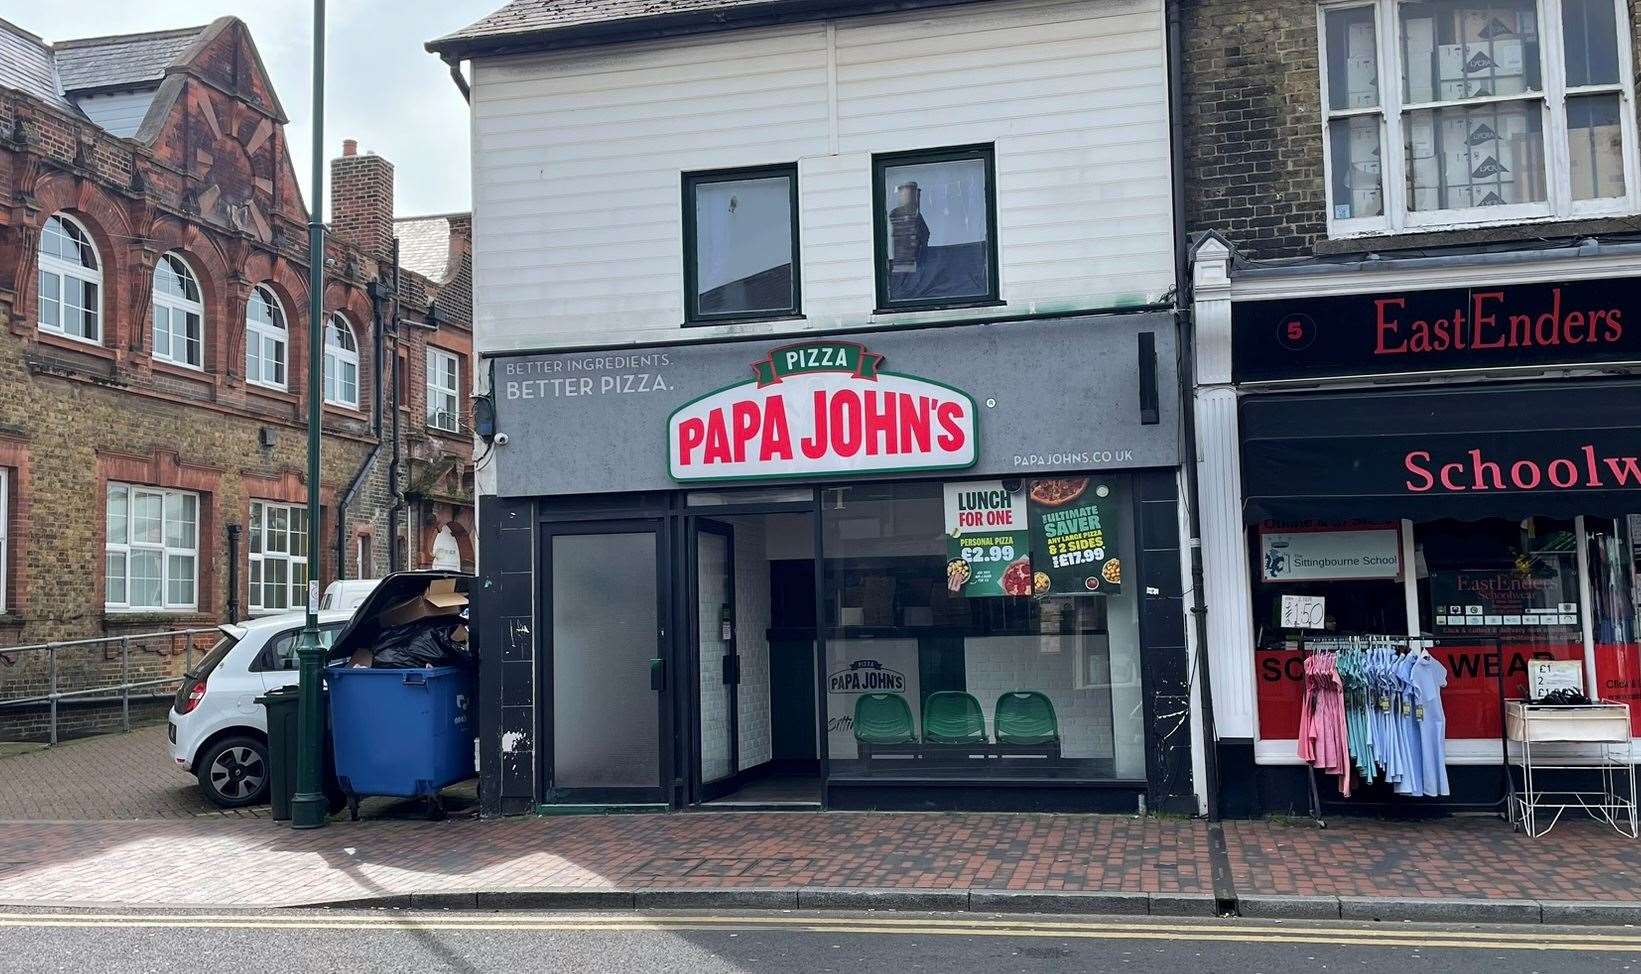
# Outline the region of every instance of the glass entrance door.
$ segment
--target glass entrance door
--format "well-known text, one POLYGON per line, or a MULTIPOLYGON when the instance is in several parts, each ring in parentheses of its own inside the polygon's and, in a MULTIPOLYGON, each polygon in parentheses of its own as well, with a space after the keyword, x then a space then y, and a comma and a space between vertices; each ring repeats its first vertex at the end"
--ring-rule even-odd
POLYGON ((730 524, 698 518, 695 523, 695 597, 696 671, 698 691, 699 763, 700 800, 711 800, 724 790, 723 786, 739 769, 738 733, 740 665, 736 627, 734 534, 730 524))
POLYGON ((543 792, 548 802, 647 803, 666 801, 670 769, 669 724, 666 544, 658 521, 552 524, 543 528, 543 604, 547 630, 543 696, 552 703, 543 720, 550 761, 543 763, 543 792))

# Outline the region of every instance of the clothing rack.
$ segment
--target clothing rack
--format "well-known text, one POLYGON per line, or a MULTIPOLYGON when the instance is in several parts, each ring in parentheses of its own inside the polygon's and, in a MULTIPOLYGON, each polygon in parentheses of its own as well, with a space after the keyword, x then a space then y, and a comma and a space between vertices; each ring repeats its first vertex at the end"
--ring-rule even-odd
POLYGON ((1499 714, 1500 769, 1502 779, 1501 796, 1492 802, 1454 802, 1411 797, 1393 801, 1358 801, 1347 799, 1337 802, 1323 802, 1317 783, 1316 766, 1306 761, 1311 817, 1319 828, 1326 828, 1325 808, 1432 808, 1450 811, 1490 811, 1505 817, 1515 798, 1514 776, 1510 773, 1505 710, 1505 671, 1502 639, 1431 637, 1382 634, 1339 634, 1307 639, 1304 631, 1299 631, 1296 651, 1304 658, 1314 654, 1374 646, 1389 646, 1402 653, 1420 649, 1428 650, 1438 648, 1444 643, 1468 646, 1484 645, 1490 641, 1494 647, 1486 656, 1497 661, 1497 694, 1499 714))

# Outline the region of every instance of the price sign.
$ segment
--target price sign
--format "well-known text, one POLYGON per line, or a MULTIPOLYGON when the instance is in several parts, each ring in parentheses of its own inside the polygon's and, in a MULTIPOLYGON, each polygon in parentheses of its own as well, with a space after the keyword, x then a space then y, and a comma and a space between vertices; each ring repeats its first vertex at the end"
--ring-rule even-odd
POLYGON ((1010 490, 1000 481, 972 481, 945 484, 945 505, 947 544, 946 581, 950 592, 968 597, 1024 596, 1031 594, 1032 576, 1026 526, 1026 498, 1021 490, 1010 490))
POLYGON ((1122 590, 1123 563, 1118 550, 1118 514, 1123 502, 1108 483, 1092 478, 1055 478, 1030 482, 1030 524, 1035 591, 1039 595, 1119 595, 1122 590))
POLYGON ((1529 685, 1528 695, 1530 699, 1538 700, 1554 690, 1567 689, 1583 694, 1583 665, 1582 661, 1536 660, 1528 661, 1529 685))
POLYGON ((965 546, 960 549, 960 556, 963 560, 973 563, 998 562, 1012 562, 1016 556, 1015 547, 1011 541, 983 546, 965 546))
POLYGON ((1280 614, 1280 629, 1325 629, 1325 596, 1307 596, 1285 595, 1281 597, 1280 614))

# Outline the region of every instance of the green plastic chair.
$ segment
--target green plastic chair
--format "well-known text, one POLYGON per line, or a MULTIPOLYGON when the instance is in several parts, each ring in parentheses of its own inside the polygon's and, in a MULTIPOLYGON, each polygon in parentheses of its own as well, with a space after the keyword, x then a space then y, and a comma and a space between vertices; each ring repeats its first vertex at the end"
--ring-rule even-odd
POLYGON ((858 743, 871 746, 884 746, 916 744, 918 740, 909 706, 902 695, 890 693, 867 693, 857 697, 853 725, 854 736, 858 743))
POLYGON ((1035 691, 1015 691, 1002 694, 996 703, 994 722, 997 743, 1004 745, 1037 747, 1058 743, 1060 739, 1056 716, 1052 703, 1045 694, 1035 691))
POLYGON ((933 744, 959 744, 984 743, 986 738, 984 717, 979 701, 969 693, 961 691, 942 691, 929 694, 923 703, 923 730, 925 742, 933 744))

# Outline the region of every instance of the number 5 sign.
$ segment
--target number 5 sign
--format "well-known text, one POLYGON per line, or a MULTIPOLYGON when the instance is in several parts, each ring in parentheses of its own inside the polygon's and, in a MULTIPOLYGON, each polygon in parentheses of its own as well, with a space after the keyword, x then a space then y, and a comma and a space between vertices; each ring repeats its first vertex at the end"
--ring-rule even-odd
POLYGON ((1325 597, 1284 595, 1281 600, 1280 613, 1280 629, 1325 629, 1325 597))

